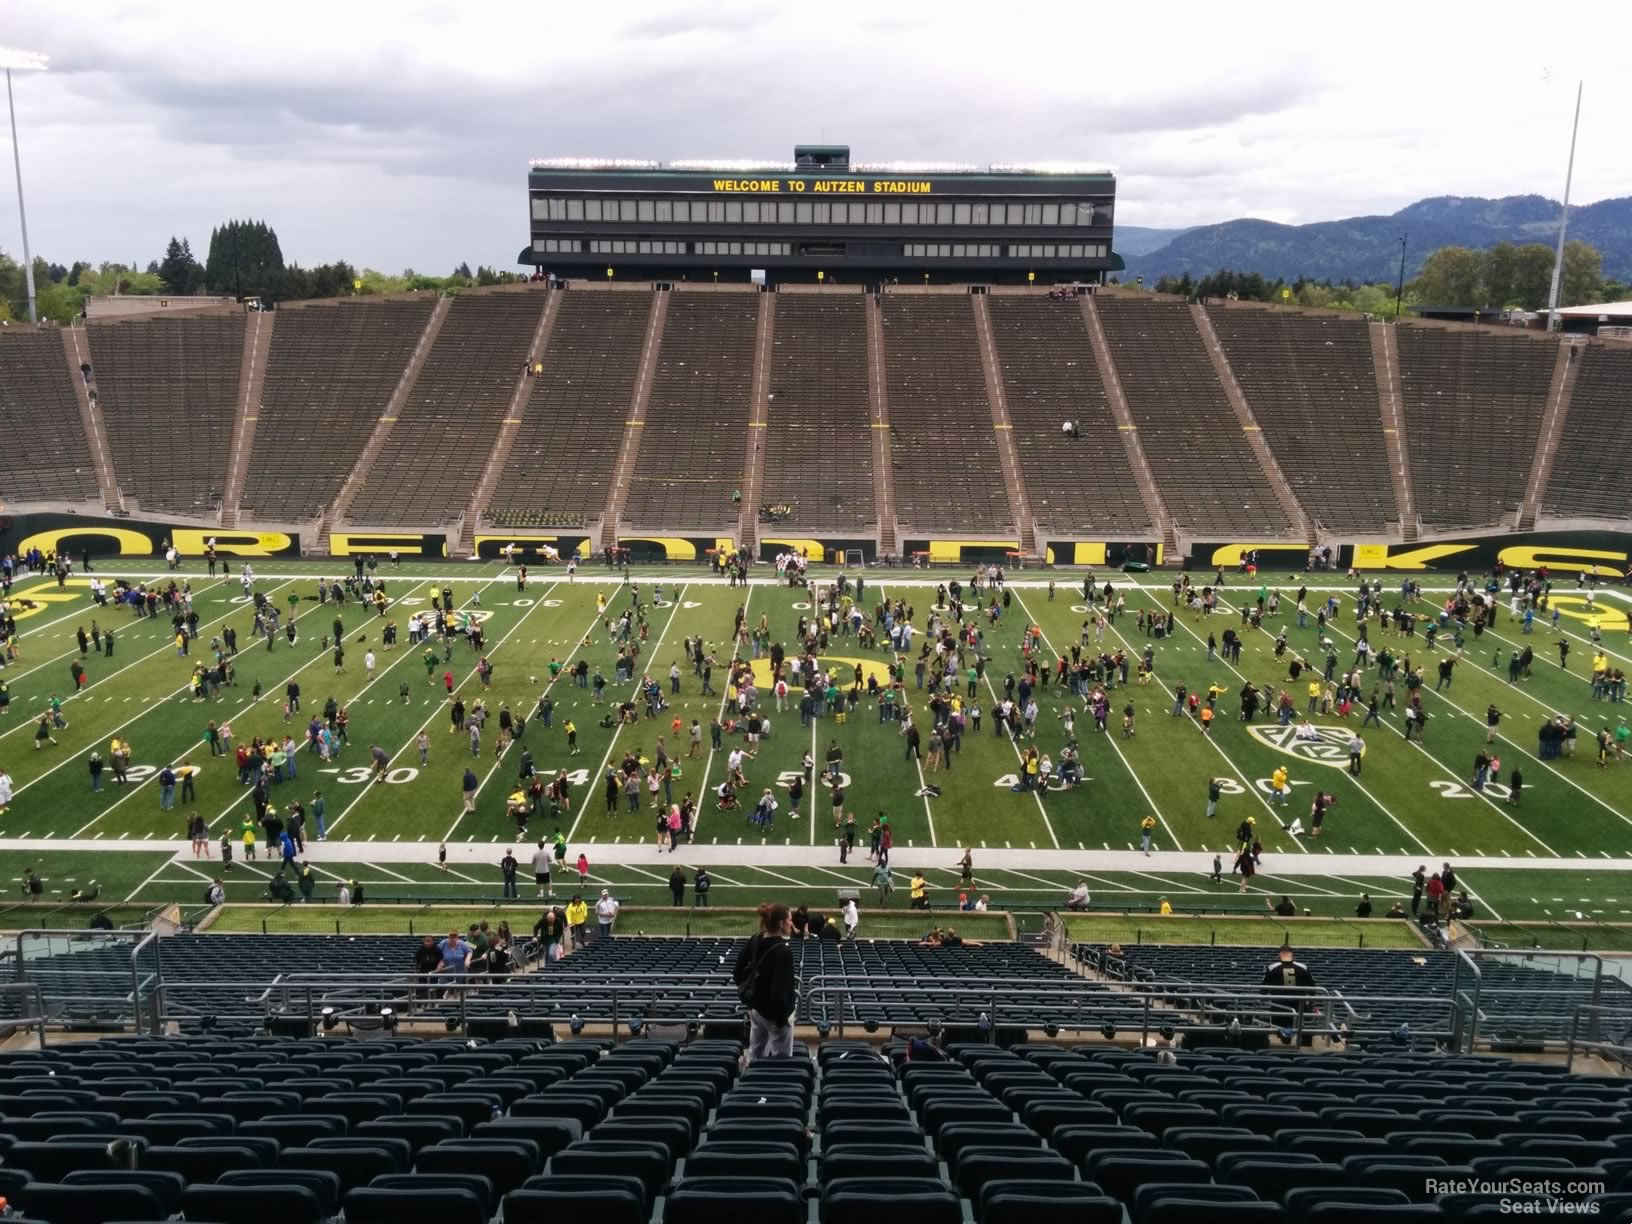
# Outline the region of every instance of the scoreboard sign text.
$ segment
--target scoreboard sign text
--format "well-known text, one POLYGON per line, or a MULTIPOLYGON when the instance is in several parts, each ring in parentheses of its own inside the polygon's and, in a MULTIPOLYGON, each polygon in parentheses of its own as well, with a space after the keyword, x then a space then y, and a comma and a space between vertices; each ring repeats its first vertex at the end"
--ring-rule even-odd
POLYGON ((714 191, 728 193, 799 193, 828 194, 844 193, 861 194, 930 194, 933 190, 933 182, 926 180, 869 180, 849 178, 819 179, 788 178, 784 179, 716 179, 712 181, 714 191))

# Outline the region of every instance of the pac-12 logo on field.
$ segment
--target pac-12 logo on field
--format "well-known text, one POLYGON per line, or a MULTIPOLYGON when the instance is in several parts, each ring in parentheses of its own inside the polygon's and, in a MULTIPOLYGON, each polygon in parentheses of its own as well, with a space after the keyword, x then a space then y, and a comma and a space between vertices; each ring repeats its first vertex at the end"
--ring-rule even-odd
POLYGON ((1298 739, 1296 726, 1255 725, 1248 728, 1249 734, 1274 750, 1319 764, 1337 767, 1346 767, 1349 755, 1349 745, 1352 735, 1348 730, 1332 727, 1315 727, 1315 739, 1298 739))

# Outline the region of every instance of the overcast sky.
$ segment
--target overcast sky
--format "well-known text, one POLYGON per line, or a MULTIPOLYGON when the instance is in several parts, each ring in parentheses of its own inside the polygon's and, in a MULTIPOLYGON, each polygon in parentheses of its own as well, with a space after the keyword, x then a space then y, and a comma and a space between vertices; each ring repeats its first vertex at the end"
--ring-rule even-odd
MULTIPOLYGON (((33 251, 55 261, 158 258, 170 234, 188 235, 201 256, 212 224, 251 215, 276 227, 287 259, 444 273, 461 260, 507 267, 526 242, 525 170, 535 155, 787 159, 796 141, 848 142, 859 160, 1088 161, 1118 170, 1121 223, 1180 227, 1252 215, 1291 223, 1391 211, 1424 195, 1562 194, 1574 79, 1587 78, 1573 196, 1578 203, 1632 193, 1632 142, 1624 125, 1632 73, 1621 67, 1632 31, 1632 5, 1592 5, 1561 18, 1537 3, 1358 5, 959 2, 710 0, 705 3, 391 2, 285 0, 273 5, 167 0, 18 4, 0 5, 0 42, 51 55, 51 72, 13 74, 33 251)), ((0 194, 0 250, 21 249, 10 184, 0 194)))

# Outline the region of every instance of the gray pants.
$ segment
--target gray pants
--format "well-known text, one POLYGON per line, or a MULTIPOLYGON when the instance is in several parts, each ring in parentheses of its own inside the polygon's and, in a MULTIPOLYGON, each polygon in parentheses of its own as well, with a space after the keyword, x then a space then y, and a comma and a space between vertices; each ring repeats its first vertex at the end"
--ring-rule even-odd
POLYGON ((787 1058, 793 1056, 793 1027, 788 1021, 778 1024, 766 1018, 757 1012, 749 1010, 750 1036, 748 1059, 750 1063, 766 1058, 787 1058))

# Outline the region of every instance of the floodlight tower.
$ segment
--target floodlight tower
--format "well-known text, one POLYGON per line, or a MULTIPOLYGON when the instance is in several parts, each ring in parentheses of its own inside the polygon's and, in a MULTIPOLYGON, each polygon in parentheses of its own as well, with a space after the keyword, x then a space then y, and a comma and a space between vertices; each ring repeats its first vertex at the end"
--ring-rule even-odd
POLYGON ((1582 97, 1584 82, 1578 82, 1562 210, 1548 302, 1548 331, 1554 331, 1560 328, 1560 317, 1559 313, 1562 273, 1570 195, 1582 97))
POLYGON ((20 221, 22 236, 22 248, 29 320, 37 323, 36 291, 26 225, 26 216, 12 86, 12 71, 45 71, 48 66, 48 55, 0 46, 0 66, 5 70, 11 138, 13 149, 20 221))

